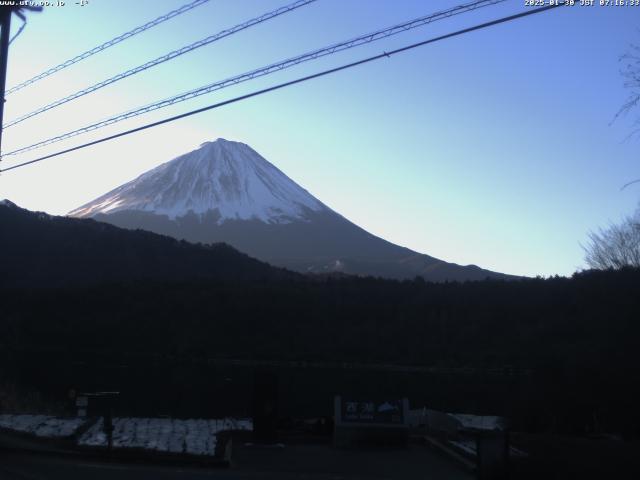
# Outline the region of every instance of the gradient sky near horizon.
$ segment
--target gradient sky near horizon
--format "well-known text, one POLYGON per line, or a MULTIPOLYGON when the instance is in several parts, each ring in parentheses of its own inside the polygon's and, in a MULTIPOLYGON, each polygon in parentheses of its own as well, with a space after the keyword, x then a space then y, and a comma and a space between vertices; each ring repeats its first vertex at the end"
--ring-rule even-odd
MULTIPOLYGON (((520 275, 568 275, 584 267, 582 247, 589 231, 621 219, 637 209, 640 185, 621 190, 623 184, 639 177, 638 140, 624 141, 632 129, 633 115, 610 123, 629 93, 623 86, 619 57, 640 41, 640 7, 564 7, 419 48, 387 59, 228 106, 30 166, 1 174, 0 196, 32 210, 63 214, 164 162, 218 137, 245 142, 320 200, 361 227, 392 242, 447 261, 520 275)), ((4 152, 71 130, 114 114, 323 46, 456 5, 458 0, 321 0, 191 53, 4 130, 4 152)), ((6 121, 155 57, 288 3, 284 0, 214 0, 7 97, 6 121)), ((48 68, 188 2, 184 0, 91 0, 83 7, 73 1, 28 16, 28 25, 10 46, 8 88, 48 68)), ((167 108, 24 155, 3 159, 6 166, 344 63, 527 9, 523 0, 511 1, 442 21, 167 108)), ((21 23, 14 17, 13 33, 21 23)))

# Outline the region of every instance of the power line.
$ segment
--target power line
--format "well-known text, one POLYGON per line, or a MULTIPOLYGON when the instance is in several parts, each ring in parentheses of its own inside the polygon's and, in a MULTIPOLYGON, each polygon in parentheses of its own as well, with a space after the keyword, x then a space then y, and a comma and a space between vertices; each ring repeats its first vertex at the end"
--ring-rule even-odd
POLYGON ((21 116, 5 124, 2 128, 7 128, 34 116, 93 92, 121 80, 173 59, 196 49, 212 43, 246 29, 302 7, 314 2, 318 0, 298 0, 292 3, 222 31, 186 46, 168 53, 150 61, 109 78, 84 89, 39 108, 27 114, 21 116))
POLYGON ((415 19, 326 47, 251 71, 161 100, 111 117, 92 124, 3 154, 2 158, 8 156, 15 155, 36 149, 128 119, 146 113, 244 82, 250 80, 292 67, 299 64, 395 35, 411 29, 423 26, 430 23, 474 10, 506 1, 507 0, 479 0, 415 19))
POLYGON ((18 30, 9 41, 9 45, 22 33, 25 28, 27 23, 26 18, 25 18, 22 23, 18 30))
POLYGON ((134 36, 177 16, 206 3, 211 0, 195 0, 190 3, 186 4, 175 10, 169 12, 141 26, 137 27, 102 44, 82 53, 51 68, 9 89, 5 94, 8 95, 51 75, 89 57, 134 36))
POLYGON ((1 173, 48 159, 131 134, 197 114, 264 94, 287 87, 371 62, 390 57, 390 56, 443 40, 500 24, 553 9, 565 5, 563 2, 530 10, 488 22, 413 44, 347 64, 256 91, 181 114, 112 135, 50 154, 0 170, 1 173))

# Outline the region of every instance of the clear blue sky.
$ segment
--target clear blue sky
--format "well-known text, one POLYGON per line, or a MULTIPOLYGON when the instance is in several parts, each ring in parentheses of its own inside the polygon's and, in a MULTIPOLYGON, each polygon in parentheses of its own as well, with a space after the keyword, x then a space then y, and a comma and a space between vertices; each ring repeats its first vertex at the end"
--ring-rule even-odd
MULTIPOLYGON (((156 165, 218 137, 245 142, 329 206, 367 230, 393 242, 448 261, 522 275, 570 274, 584 265, 582 248, 588 232, 635 211, 640 187, 619 191, 623 184, 640 176, 637 141, 624 141, 631 129, 632 117, 608 125, 626 96, 618 60, 632 42, 640 43, 640 7, 593 7, 563 8, 434 44, 372 64, 223 108, 122 139, 3 174, 0 180, 0 195, 25 207, 61 215, 156 165)), ((461 3, 455 0, 320 0, 316 3, 206 47, 6 130, 3 151, 82 126, 95 120, 303 52, 461 3)), ((285 0, 215 0, 8 97, 4 116, 7 120, 150 59, 289 2, 285 0)), ((180 5, 188 0, 89 0, 88 6, 67 5, 30 15, 26 29, 10 47, 8 87, 180 5)), ((6 159, 6 165, 247 92, 282 81, 526 9, 523 0, 513 1, 447 20, 171 107, 37 152, 6 159)))

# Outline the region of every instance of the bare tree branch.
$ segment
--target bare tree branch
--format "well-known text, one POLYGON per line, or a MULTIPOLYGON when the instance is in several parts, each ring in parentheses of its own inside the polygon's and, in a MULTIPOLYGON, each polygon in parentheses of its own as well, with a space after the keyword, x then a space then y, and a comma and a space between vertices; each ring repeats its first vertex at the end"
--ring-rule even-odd
POLYGON ((640 215, 634 217, 627 217, 622 223, 612 225, 606 229, 601 229, 597 232, 590 232, 589 237, 589 243, 582 247, 585 251, 585 261, 590 268, 597 269, 620 269, 626 267, 640 267, 640 215))

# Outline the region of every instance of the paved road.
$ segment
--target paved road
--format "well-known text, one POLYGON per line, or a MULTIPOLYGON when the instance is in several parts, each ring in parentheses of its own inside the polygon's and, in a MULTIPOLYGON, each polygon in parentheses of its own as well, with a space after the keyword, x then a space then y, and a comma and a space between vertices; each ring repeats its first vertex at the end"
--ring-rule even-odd
POLYGON ((147 479, 162 480, 184 479, 189 480, 213 479, 218 480, 291 480, 295 479, 316 480, 358 480, 371 479, 408 480, 419 479, 442 480, 469 480, 473 478, 450 461, 421 446, 413 446, 407 450, 380 450, 376 451, 336 450, 324 445, 307 446, 287 446, 281 449, 268 449, 236 447, 232 467, 226 468, 209 469, 194 467, 156 466, 152 465, 114 463, 63 458, 48 455, 7 452, 0 451, 0 480, 143 480, 147 479))

